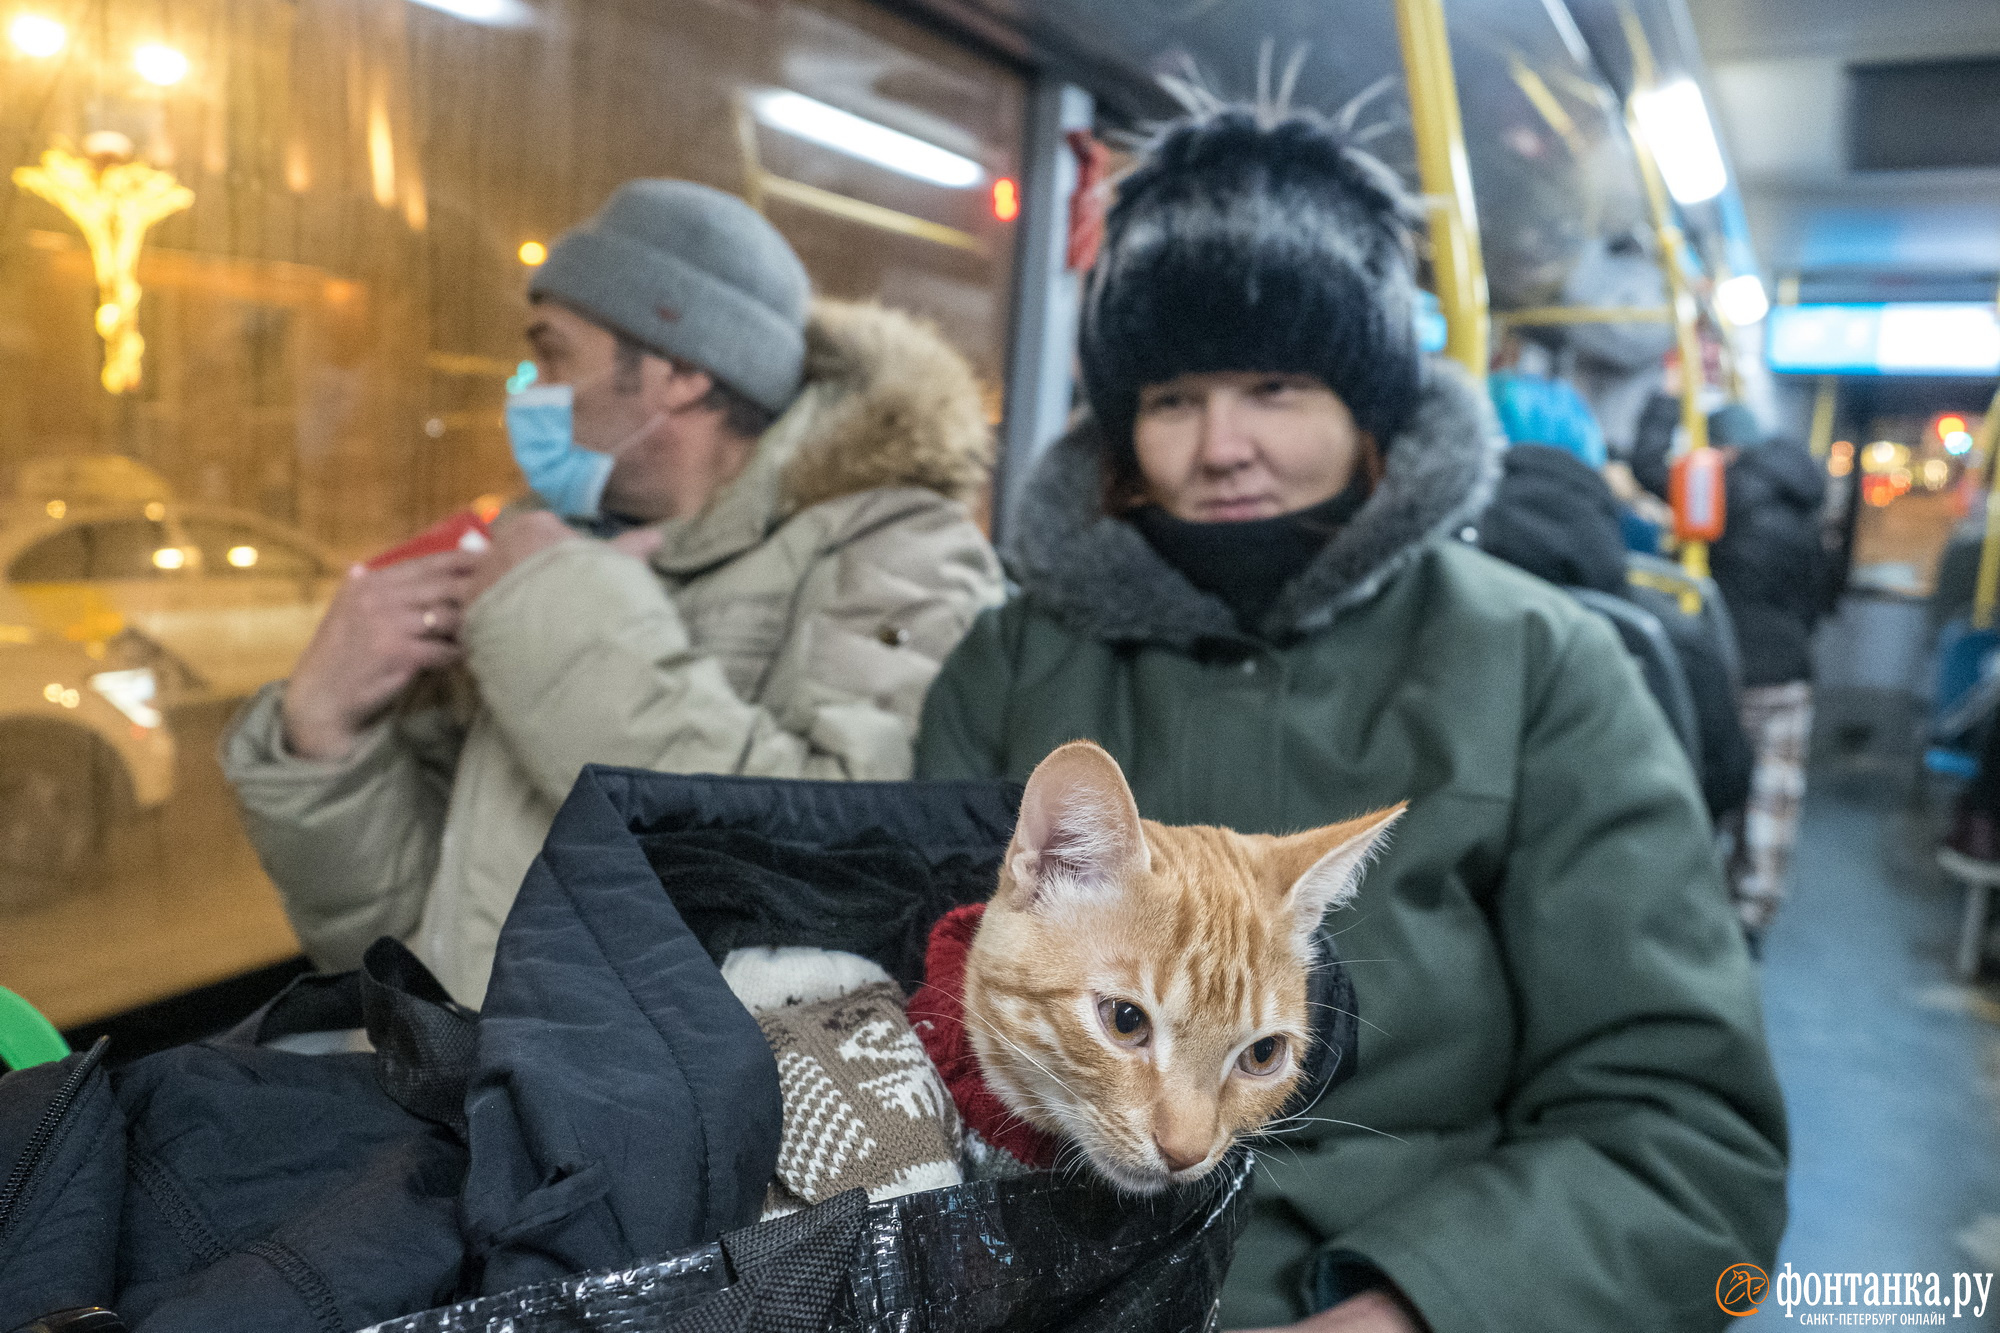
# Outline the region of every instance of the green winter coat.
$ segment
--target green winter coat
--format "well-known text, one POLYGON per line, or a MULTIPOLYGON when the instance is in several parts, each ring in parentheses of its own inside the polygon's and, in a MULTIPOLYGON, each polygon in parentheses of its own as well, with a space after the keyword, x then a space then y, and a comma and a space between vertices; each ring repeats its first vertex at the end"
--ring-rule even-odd
POLYGON ((917 755, 921 777, 1025 776, 1057 743, 1088 736, 1119 759, 1146 817, 1272 833, 1317 826, 1408 798, 1412 805, 1351 908, 1327 921, 1357 987, 1362 1025, 1358 1071, 1312 1111, 1319 1119, 1261 1151, 1256 1205, 1224 1294, 1223 1327, 1287 1323, 1333 1302, 1371 1264, 1394 1280, 1438 1333, 1478 1330, 1688 1330, 1729 1324, 1712 1294, 1721 1270, 1744 1261, 1769 1267, 1785 1219, 1785 1127, 1748 958, 1727 902, 1694 776, 1613 632, 1560 592, 1455 540, 1483 503, 1493 461, 1482 406, 1462 377, 1437 368, 1411 428, 1395 442, 1377 493, 1284 593, 1254 638, 1157 556, 1130 525, 1097 513, 1099 440, 1087 424, 1055 446, 1036 474, 1015 547, 1021 595, 983 618, 947 661, 926 702, 917 755))

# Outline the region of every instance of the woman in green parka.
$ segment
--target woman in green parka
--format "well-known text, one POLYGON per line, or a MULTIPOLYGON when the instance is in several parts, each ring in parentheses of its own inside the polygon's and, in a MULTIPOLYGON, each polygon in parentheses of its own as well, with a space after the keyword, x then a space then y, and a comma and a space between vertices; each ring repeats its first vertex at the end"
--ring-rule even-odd
POLYGON ((1488 558, 1464 540, 1488 493, 1498 440, 1482 396, 1465 376, 1415 347, 1410 204, 1391 174, 1320 119, 1229 109, 1170 125, 1122 185, 1086 301, 1079 351, 1090 412, 1037 465, 1011 546, 1019 595, 975 624, 929 692, 917 754, 921 777, 1024 777, 1058 743, 1088 736, 1117 757, 1147 818, 1276 833, 1325 824, 1408 798, 1411 806, 1352 909, 1327 922, 1357 986, 1363 1028, 1358 1071, 1259 1161, 1255 1208, 1224 1292, 1223 1327, 1291 1325, 1301 1330, 1688 1330, 1729 1324, 1714 1291, 1732 1264, 1770 1265, 1784 1221, 1785 1129, 1748 957, 1729 909, 1695 777, 1613 632, 1556 589, 1488 558))

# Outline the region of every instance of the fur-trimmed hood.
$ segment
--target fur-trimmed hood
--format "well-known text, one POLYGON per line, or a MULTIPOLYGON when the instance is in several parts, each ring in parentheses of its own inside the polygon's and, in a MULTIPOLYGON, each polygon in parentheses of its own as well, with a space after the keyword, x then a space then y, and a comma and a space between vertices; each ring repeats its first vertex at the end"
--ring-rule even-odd
POLYGON ((745 471, 700 514, 663 524, 663 544, 652 562, 665 573, 686 574, 728 558, 761 543, 777 525, 803 509, 863 492, 887 488, 918 488, 964 503, 976 496, 989 476, 994 444, 971 365, 931 326, 907 314, 876 305, 819 301, 808 324, 804 385, 794 403, 761 437, 745 471))
MULTIPOLYGON (((1385 475, 1365 504, 1279 597, 1259 627, 1260 637, 1282 644, 1327 628, 1343 612, 1367 600, 1430 543, 1472 522, 1491 496, 1503 442, 1486 396, 1456 364, 1436 359, 1429 364, 1418 407, 1386 455, 1385 475)), ((1008 551, 1010 570, 1026 591, 1069 627, 1104 640, 1161 642, 1182 648, 1202 640, 1240 640, 1244 635, 1224 601, 1198 589, 1153 549, 1133 524, 1101 512, 1103 438, 1087 418, 1049 449, 1034 471, 1008 551)))

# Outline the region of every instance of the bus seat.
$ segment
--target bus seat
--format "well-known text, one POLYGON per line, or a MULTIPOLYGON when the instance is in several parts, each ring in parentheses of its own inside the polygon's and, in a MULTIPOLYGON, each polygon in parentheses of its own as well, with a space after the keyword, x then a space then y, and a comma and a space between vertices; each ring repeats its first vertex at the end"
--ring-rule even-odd
POLYGON ((1939 735, 1944 718, 1958 709, 1983 678, 1985 661, 2000 645, 2000 631, 1973 629, 1966 618, 1949 620, 1940 631, 1936 651, 1933 690, 1922 767, 1924 773, 1969 780, 1977 768, 1974 729, 1960 726, 1958 736, 1939 735))
POLYGON ((1620 597, 1593 589, 1572 587, 1565 589, 1581 603, 1613 624, 1628 652, 1637 660, 1649 690, 1659 704, 1697 775, 1703 771, 1700 737, 1693 699, 1679 660, 1658 618, 1648 611, 1620 597))
POLYGON ((1652 610, 1656 601, 1672 600, 1683 614, 1702 619, 1723 657, 1733 686, 1740 691, 1743 682, 1740 645, 1726 601, 1712 578, 1696 578, 1675 562, 1656 556, 1633 552, 1627 559, 1628 586, 1635 601, 1652 610))

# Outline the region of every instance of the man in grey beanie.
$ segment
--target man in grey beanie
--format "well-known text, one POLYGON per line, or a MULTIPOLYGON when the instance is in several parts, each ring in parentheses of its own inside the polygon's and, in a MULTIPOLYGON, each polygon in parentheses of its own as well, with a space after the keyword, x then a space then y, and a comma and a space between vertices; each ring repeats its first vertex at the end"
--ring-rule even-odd
POLYGON ((403 938, 462 1003, 480 1004, 500 927, 558 806, 586 762, 674 771, 869 779, 909 777, 917 710, 941 660, 1001 587, 998 564, 965 505, 984 485, 991 444, 970 367, 929 328, 881 307, 812 302, 805 269, 776 229, 738 198, 689 182, 644 179, 620 187, 597 215, 559 240, 530 284, 535 384, 508 399, 509 443, 537 500, 503 514, 484 553, 451 552, 351 574, 291 677, 253 698, 225 740, 223 758, 252 840, 310 957, 325 969, 348 969, 379 935, 403 938))

